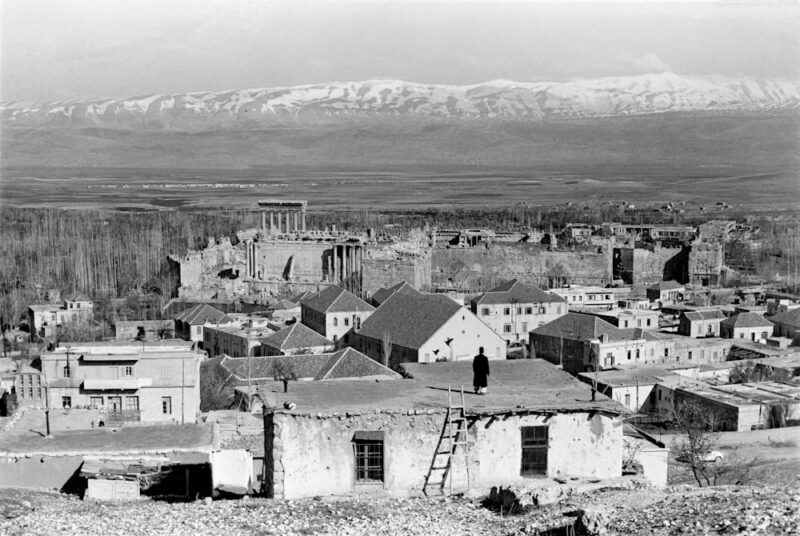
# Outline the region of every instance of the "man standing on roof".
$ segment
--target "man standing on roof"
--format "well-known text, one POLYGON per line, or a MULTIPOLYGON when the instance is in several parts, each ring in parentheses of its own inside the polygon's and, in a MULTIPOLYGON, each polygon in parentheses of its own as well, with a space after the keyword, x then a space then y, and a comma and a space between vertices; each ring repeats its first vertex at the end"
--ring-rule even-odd
POLYGON ((487 391, 488 381, 488 377, 490 374, 488 357, 484 355, 484 347, 479 347, 479 354, 474 357, 473 364, 473 383, 476 394, 485 394, 487 391))

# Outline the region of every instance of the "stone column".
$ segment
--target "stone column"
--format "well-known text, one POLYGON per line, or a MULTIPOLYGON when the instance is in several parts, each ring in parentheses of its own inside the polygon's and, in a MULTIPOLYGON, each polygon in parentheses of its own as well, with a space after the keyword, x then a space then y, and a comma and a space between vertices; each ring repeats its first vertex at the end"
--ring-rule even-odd
POLYGON ((275 233, 275 229, 274 212, 270 210, 269 215, 269 229, 270 233, 275 233))
POLYGON ((301 229, 304 233, 306 230, 306 212, 304 208, 301 213, 301 229))
POLYGON ((335 244, 332 249, 331 263, 331 282, 334 283, 336 282, 337 266, 337 247, 335 244))
POLYGON ((293 219, 293 231, 295 232, 299 231, 299 220, 298 215, 299 215, 298 211, 294 211, 293 214, 292 221, 293 219))
POLYGON ((265 234, 267 233, 266 220, 266 210, 262 210, 261 216, 262 224, 262 233, 265 234))

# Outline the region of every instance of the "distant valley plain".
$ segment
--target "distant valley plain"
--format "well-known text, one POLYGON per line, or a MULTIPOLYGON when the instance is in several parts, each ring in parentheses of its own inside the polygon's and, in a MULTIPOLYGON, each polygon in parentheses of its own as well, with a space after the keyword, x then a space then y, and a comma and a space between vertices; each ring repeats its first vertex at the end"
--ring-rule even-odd
POLYGON ((697 114, 542 121, 487 120, 358 121, 316 125, 285 125, 273 128, 192 132, 97 128, 3 127, 1 205, 142 210, 252 208, 259 198, 307 199, 314 210, 416 210, 439 207, 504 207, 518 204, 543 205, 621 201, 637 204, 685 201, 694 205, 737 204, 755 212, 800 209, 800 119, 792 114, 697 114))

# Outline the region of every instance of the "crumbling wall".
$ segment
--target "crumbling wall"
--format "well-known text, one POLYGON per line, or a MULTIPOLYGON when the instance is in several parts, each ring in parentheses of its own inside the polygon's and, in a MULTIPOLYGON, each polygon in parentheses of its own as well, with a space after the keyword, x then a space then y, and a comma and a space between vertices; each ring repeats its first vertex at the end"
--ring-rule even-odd
POLYGON ((362 264, 362 280, 364 294, 368 296, 381 288, 392 286, 401 281, 405 281, 412 286, 420 290, 430 290, 432 269, 431 260, 431 250, 429 246, 419 240, 409 240, 398 243, 371 245, 366 248, 362 264))
POLYGON ((434 248, 432 259, 432 282, 435 287, 453 286, 477 291, 489 289, 504 281, 515 278, 524 283, 547 288, 551 279, 562 276, 570 284, 603 285, 611 282, 612 269, 611 248, 603 246, 574 250, 559 250, 549 251, 545 245, 523 244, 494 244, 469 248, 434 248))
MULTIPOLYGON (((273 496, 290 499, 322 495, 338 495, 368 492, 402 496, 420 494, 437 445, 446 414, 443 410, 410 410, 357 414, 343 413, 330 416, 276 412, 265 418, 265 450, 270 475, 267 481, 273 496), (353 438, 356 431, 384 431, 384 483, 364 485, 355 483, 353 438)), ((526 481, 521 475, 521 426, 548 426, 548 476, 579 476, 599 478, 613 478, 621 475, 623 443, 621 419, 595 413, 578 412, 551 415, 508 415, 470 419, 470 483, 473 488, 484 489, 526 481)), ((467 483, 462 458, 453 458, 453 489, 463 489, 467 483)))
POLYGON ((692 244, 688 256, 688 282, 692 284, 705 286, 721 284, 722 282, 720 278, 723 266, 724 250, 724 245, 721 243, 697 242, 692 244))

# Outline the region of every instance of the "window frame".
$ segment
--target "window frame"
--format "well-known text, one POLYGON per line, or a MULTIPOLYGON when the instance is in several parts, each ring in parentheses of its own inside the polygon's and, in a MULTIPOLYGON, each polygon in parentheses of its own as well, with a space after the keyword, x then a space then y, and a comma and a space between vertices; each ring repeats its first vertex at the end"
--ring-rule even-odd
POLYGON ((353 477, 355 485, 383 485, 385 481, 386 471, 385 441, 383 432, 369 431, 355 432, 352 441, 354 470, 353 477))
POLYGON ((520 476, 527 477, 546 477, 548 468, 549 434, 549 425, 534 425, 532 426, 520 426, 520 445, 521 449, 520 470, 520 476), (544 457, 536 460, 537 456, 544 457))
POLYGON ((162 414, 167 415, 172 415, 172 396, 162 396, 161 399, 162 414), (165 411, 168 409, 170 411, 165 411))

